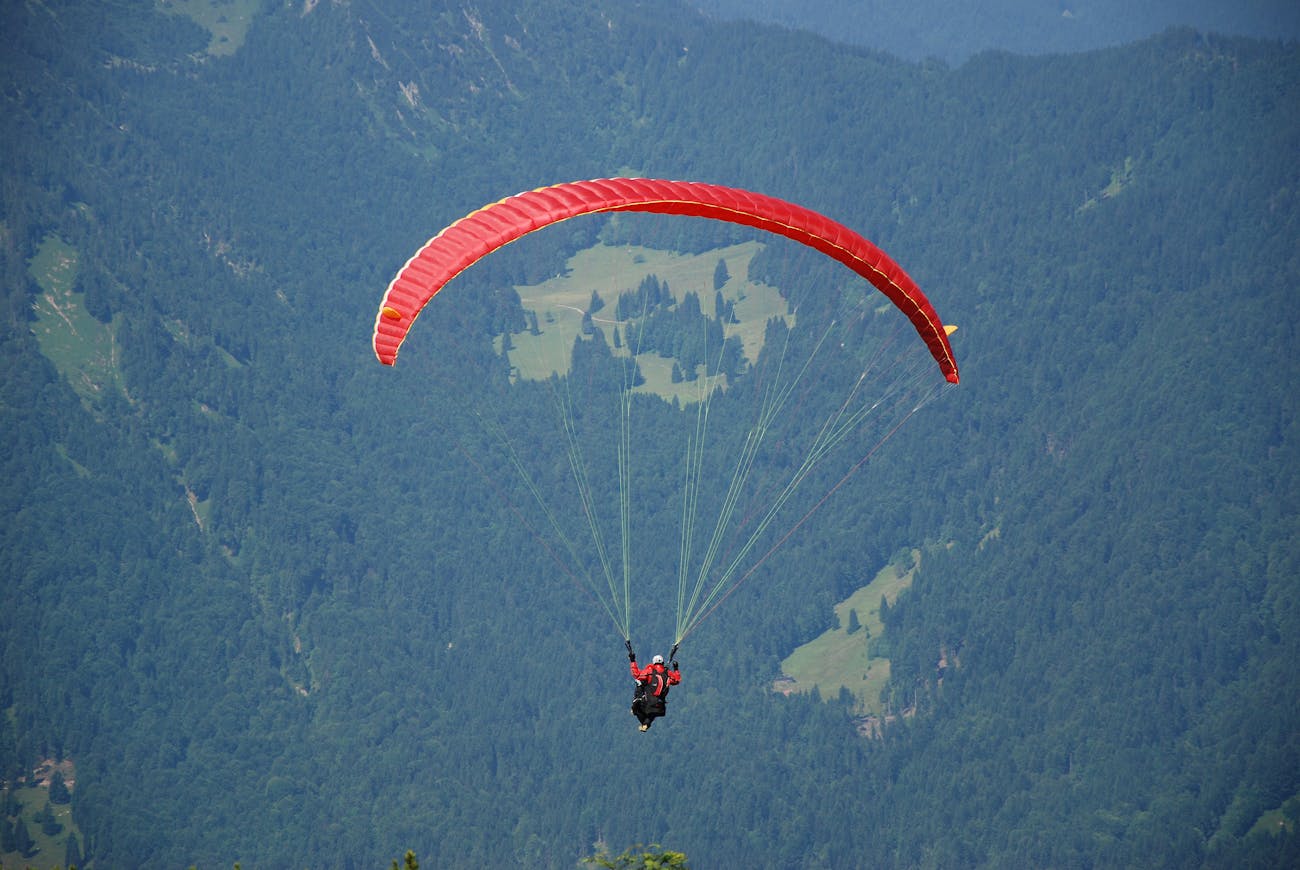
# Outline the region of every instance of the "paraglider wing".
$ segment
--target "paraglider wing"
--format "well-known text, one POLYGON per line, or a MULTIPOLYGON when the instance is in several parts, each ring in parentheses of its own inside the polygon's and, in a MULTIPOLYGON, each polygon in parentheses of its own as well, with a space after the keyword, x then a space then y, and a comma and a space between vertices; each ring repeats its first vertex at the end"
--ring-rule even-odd
POLYGON ((616 211, 648 212, 709 218, 747 225, 785 236, 831 256, 873 284, 908 317, 949 382, 958 383, 959 375, 945 326, 917 285, 896 262, 865 238, 841 224, 812 210, 766 195, 713 184, 649 179, 615 178, 566 183, 525 192, 484 207, 446 227, 407 262, 387 288, 375 324, 373 347, 380 362, 393 366, 400 347, 421 310, 446 283, 482 257, 534 230, 580 215, 616 211))

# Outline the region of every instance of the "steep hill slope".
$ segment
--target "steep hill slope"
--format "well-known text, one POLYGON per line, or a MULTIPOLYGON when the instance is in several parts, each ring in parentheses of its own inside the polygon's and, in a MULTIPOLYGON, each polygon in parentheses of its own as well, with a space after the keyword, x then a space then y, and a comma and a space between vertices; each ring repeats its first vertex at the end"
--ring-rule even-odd
MULTIPOLYGON (((89 856, 104 865, 378 866, 410 847, 434 866, 570 865, 595 844, 661 840, 706 866, 984 865, 1285 863, 1298 838, 1250 833, 1255 822, 1299 793, 1297 447, 1294 358, 1300 63, 1293 47, 1174 33, 1125 49, 1041 60, 987 54, 956 70, 912 66, 798 34, 664 13, 662 4, 541 0, 523 4, 304 4, 263 9, 230 54, 210 53, 210 32, 148 4, 8 6, 0 53, 6 162, 0 187, 2 540, 0 760, 11 783, 45 757, 77 760, 73 808, 89 856), (499 459, 456 395, 457 384, 498 384, 504 375, 491 341, 522 315, 510 288, 552 278, 570 254, 603 240, 698 252, 741 241, 735 234, 653 222, 576 221, 463 274, 456 305, 390 373, 374 363, 367 343, 379 294, 394 270, 433 231, 485 202, 550 181, 626 172, 733 183, 803 202, 860 229, 905 261, 957 332, 964 382, 893 440, 864 475, 689 640, 669 717, 646 736, 632 730, 621 644, 464 457, 499 459), (876 741, 857 735, 850 705, 770 693, 781 659, 832 624, 832 606, 911 545, 926 551, 911 590, 889 611, 890 709, 915 713, 876 741), (111 350, 93 367, 45 338, 48 251, 76 252, 74 286, 59 303, 111 350)), ((749 266, 766 283, 836 282, 822 264, 785 253, 749 266)), ((539 399, 525 389, 502 410, 526 429, 539 399)), ((651 605, 644 643, 663 642, 651 605)))

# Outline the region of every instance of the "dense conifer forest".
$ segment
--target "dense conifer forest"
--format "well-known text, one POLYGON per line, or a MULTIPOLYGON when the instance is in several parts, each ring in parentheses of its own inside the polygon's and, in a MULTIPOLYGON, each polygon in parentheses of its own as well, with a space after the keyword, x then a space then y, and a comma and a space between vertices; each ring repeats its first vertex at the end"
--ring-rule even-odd
MULTIPOLYGON (((0 109, 0 434, 0 766, 4 863, 114 867, 381 867, 412 849, 426 866, 574 866, 583 857, 658 842, 698 867, 1011 866, 1287 867, 1300 861, 1300 428, 1295 387, 1300 244, 1300 55, 1293 44, 1175 30, 1129 46, 1046 58, 983 53, 958 66, 910 62, 781 28, 706 20, 685 4, 591 0, 505 2, 53 2, 3 4, 0 109), (436 230, 489 201, 555 181, 630 174, 726 183, 802 202, 859 230, 899 258, 951 324, 963 382, 928 405, 684 642, 667 718, 637 733, 621 639, 581 589, 559 574, 499 488, 510 472, 463 396, 481 384, 543 475, 563 478, 562 449, 540 433, 541 387, 511 382, 502 344, 532 326, 516 289, 562 274, 567 258, 598 243, 705 254, 758 236, 681 220, 582 218, 527 238, 465 272, 392 371, 377 364, 368 345, 380 295, 396 269, 436 230), (891 667, 880 728, 863 735, 852 698, 773 692, 783 658, 833 625, 833 606, 913 548, 920 553, 911 587, 881 613, 891 667)), ((748 270, 774 286, 842 287, 840 267, 773 244, 748 270)), ((632 629, 643 657, 672 642, 652 580, 632 629)), ((646 396, 651 439, 676 427, 677 407, 646 396)), ((677 542, 665 540, 644 558, 671 563, 677 542)), ((611 311, 625 288, 592 288, 611 311)), ((793 330, 829 314, 813 305, 793 330)))

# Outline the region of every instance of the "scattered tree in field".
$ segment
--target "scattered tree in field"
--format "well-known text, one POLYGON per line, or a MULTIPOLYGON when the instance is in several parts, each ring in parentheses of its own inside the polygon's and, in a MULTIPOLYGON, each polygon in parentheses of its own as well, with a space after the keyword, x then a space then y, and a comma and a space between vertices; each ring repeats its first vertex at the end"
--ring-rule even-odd
POLYGON ((28 830, 23 819, 19 818, 15 824, 14 833, 15 850, 24 857, 30 857, 33 853, 35 847, 35 843, 28 830))
POLYGON ((51 778, 49 788, 49 799, 51 803, 58 804, 65 804, 70 803, 71 797, 70 791, 67 787, 64 777, 61 771, 55 771, 51 778))
POLYGON ((725 260, 720 258, 715 269, 713 280, 713 285, 715 290, 720 290, 730 279, 730 275, 725 260))
POLYGON ((65 845, 65 857, 64 861, 65 865, 72 869, 82 864, 83 858, 78 838, 75 834, 71 834, 68 838, 65 845))

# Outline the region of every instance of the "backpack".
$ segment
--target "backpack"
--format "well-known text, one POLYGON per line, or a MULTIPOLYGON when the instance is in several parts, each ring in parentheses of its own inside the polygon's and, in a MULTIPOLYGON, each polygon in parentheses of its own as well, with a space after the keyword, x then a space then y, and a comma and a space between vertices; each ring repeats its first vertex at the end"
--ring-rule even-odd
POLYGON ((647 688, 647 695, 660 699, 666 698, 670 687, 667 671, 662 665, 656 671, 652 665, 652 669, 645 684, 647 688))
POLYGON ((652 669, 646 676, 646 682, 639 684, 638 689, 645 712, 657 715, 663 715, 666 710, 666 697, 670 687, 666 669, 652 669))

